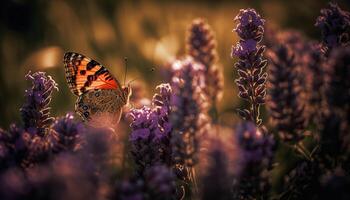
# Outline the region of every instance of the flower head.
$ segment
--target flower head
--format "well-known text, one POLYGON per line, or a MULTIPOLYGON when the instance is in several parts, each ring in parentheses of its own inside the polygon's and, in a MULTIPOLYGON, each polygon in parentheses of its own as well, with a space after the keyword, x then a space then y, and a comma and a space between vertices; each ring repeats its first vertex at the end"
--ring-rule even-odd
POLYGON ((204 67, 201 63, 194 62, 190 57, 183 60, 178 60, 173 63, 173 76, 171 84, 173 90, 171 100, 172 110, 170 118, 173 128, 172 136, 173 158, 176 163, 183 164, 190 166, 194 165, 196 161, 196 157, 195 155, 198 149, 198 137, 205 132, 207 124, 207 113, 208 103, 204 95, 202 95, 203 90, 201 89, 205 86, 204 71, 204 67))
POLYGON ((172 128, 172 126, 169 121, 170 105, 171 88, 169 84, 162 84, 156 87, 159 89, 159 93, 154 95, 152 102, 153 107, 144 107, 140 109, 134 109, 130 111, 129 115, 133 120, 130 126, 132 129, 129 139, 133 148, 131 150, 134 160, 138 167, 138 171, 141 176, 144 172, 144 170, 155 164, 161 164, 170 165, 170 159, 171 149, 169 145, 170 141, 170 135, 172 128))
POLYGON ((260 105, 265 103, 266 88, 265 84, 267 77, 267 73, 263 71, 267 64, 267 60, 263 56, 266 46, 260 45, 264 31, 264 21, 254 9, 242 9, 236 17, 234 21, 238 21, 237 27, 233 30, 239 35, 240 39, 236 46, 233 46, 231 55, 232 57, 237 56, 239 59, 235 66, 238 72, 239 78, 235 80, 239 90, 238 96, 244 100, 249 102, 249 109, 238 109, 238 113, 243 119, 254 122, 255 124, 260 125, 262 121, 260 118, 260 105))
POLYGON ((54 90, 58 90, 56 82, 52 78, 51 76, 46 76, 45 72, 36 72, 32 74, 29 72, 25 77, 32 82, 32 87, 25 91, 25 95, 26 99, 25 102, 20 110, 21 111, 22 119, 24 123, 24 128, 29 131, 33 134, 37 133, 41 135, 45 134, 48 127, 54 120, 54 118, 50 117, 50 109, 49 104, 51 100, 51 95, 54 90))
POLYGON ((195 60, 201 63, 206 66, 207 70, 214 64, 217 59, 216 44, 216 43, 213 32, 211 28, 207 22, 203 19, 199 18, 194 20, 193 20, 188 32, 187 41, 187 48, 188 54, 192 56, 195 60))
POLYGON ((304 102, 301 93, 301 86, 298 81, 299 72, 297 70, 298 64, 295 60, 295 57, 290 48, 282 45, 275 50, 269 51, 269 56, 271 63, 270 69, 269 90, 268 97, 269 101, 268 106, 272 119, 272 121, 283 141, 288 141, 299 142, 303 137, 302 131, 305 127, 307 118, 305 115, 304 102))
POLYGON ((236 131, 237 140, 240 145, 240 147, 245 164, 259 163, 263 163, 265 159, 267 160, 271 160, 273 156, 274 139, 273 139, 272 135, 267 135, 267 132, 262 129, 257 128, 253 123, 249 122, 240 124, 237 128, 236 131))
POLYGON ((257 40, 255 41, 260 42, 262 38, 262 35, 264 31, 263 27, 265 22, 265 20, 261 18, 261 16, 253 9, 241 9, 238 15, 236 16, 234 20, 238 22, 237 26, 234 30, 243 40, 252 39, 257 40))
POLYGON ((333 3, 329 3, 329 7, 321 10, 321 15, 317 19, 315 25, 317 27, 321 30, 322 40, 326 53, 331 49, 338 46, 348 46, 350 41, 350 13, 341 9, 337 4, 333 3))
POLYGON ((232 56, 236 56, 242 58, 246 57, 253 52, 255 52, 257 49, 257 43, 256 41, 252 39, 248 39, 248 40, 238 42, 236 46, 232 48, 232 56))
POLYGON ((52 126, 51 130, 54 137, 56 137, 52 139, 55 141, 54 148, 56 152, 67 151, 75 151, 81 148, 82 138, 82 134, 84 130, 83 124, 75 120, 73 115, 72 113, 68 113, 63 117, 57 119, 52 126))

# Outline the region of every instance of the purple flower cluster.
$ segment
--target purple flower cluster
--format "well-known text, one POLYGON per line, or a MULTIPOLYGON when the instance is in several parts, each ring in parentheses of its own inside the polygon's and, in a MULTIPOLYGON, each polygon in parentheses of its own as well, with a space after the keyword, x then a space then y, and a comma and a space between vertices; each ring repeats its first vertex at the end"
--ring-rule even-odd
POLYGON ((201 63, 206 66, 207 70, 214 64, 217 59, 216 43, 213 32, 211 28, 207 22, 203 19, 200 18, 193 20, 188 32, 187 43, 187 48, 188 54, 192 56, 195 60, 201 63))
POLYGON ((265 84, 268 74, 263 71, 267 64, 267 60, 262 56, 265 50, 265 46, 261 46, 260 44, 263 37, 264 30, 263 26, 265 21, 260 16, 254 9, 241 9, 239 13, 235 18, 235 21, 238 21, 237 27, 233 30, 239 35, 240 41, 232 49, 232 57, 237 56, 239 59, 235 66, 237 70, 239 77, 236 81, 239 91, 238 96, 246 101, 248 101, 250 105, 249 109, 238 109, 238 113, 245 119, 253 122, 258 125, 260 125, 262 121, 260 118, 260 105, 265 103, 266 88, 265 84))
POLYGON ((257 128, 254 124, 250 122, 246 122, 241 124, 237 126, 235 134, 236 134, 237 140, 239 144, 242 151, 242 158, 244 158, 243 162, 247 164, 244 165, 260 163, 269 164, 273 156, 274 141, 273 136, 268 134, 264 128, 257 128))
MULTIPOLYGON (((236 80, 240 97, 248 109, 240 109, 239 113, 246 121, 238 122, 234 132, 230 123, 219 121, 216 105, 222 85, 217 59, 216 44, 214 33, 204 19, 195 19, 190 26, 186 40, 188 55, 169 63, 171 78, 168 83, 158 85, 151 102, 140 108, 130 110, 130 134, 124 138, 123 124, 129 119, 124 119, 118 128, 94 128, 75 119, 71 112, 61 117, 51 117, 49 105, 53 91, 58 89, 55 81, 43 72, 30 73, 25 77, 33 83, 26 91, 25 102, 21 109, 23 126, 13 124, 6 130, 0 128, 0 199, 8 200, 27 199, 78 199, 135 200, 214 199, 349 199, 350 149, 349 121, 350 117, 350 81, 349 13, 340 9, 336 4, 330 4, 330 8, 322 10, 316 24, 322 31, 322 43, 308 40, 301 32, 295 31, 280 32, 269 36, 268 46, 269 70, 264 72, 268 63, 264 56, 265 47, 262 43, 265 22, 254 9, 242 9, 234 20, 238 23, 234 30, 239 37, 239 41, 232 49, 232 57, 237 57, 236 67, 238 76, 236 80), (267 116, 260 115, 261 105, 267 103, 267 116), (270 121, 262 122, 263 117, 269 117, 270 121)), ((137 90, 138 95, 132 99, 144 105, 142 83, 137 90)))
POLYGON ((0 163, 3 163, 4 169, 14 166, 21 168, 26 168, 34 166, 38 164, 49 162, 52 158, 52 153, 59 153, 68 150, 68 149, 73 150, 73 146, 80 146, 78 139, 72 141, 72 137, 80 137, 81 133, 82 124, 75 122, 71 114, 67 114, 65 118, 58 119, 53 125, 54 118, 50 116, 50 112, 49 104, 51 100, 52 91, 57 90, 57 85, 53 79, 49 76, 46 76, 44 72, 37 72, 32 74, 28 73, 25 77, 32 81, 32 86, 25 91, 26 96, 26 100, 21 109, 22 119, 24 124, 23 128, 14 124, 11 125, 8 131, 1 130, 0 135, 0 149, 1 159, 0 163))
POLYGON ((330 50, 335 47, 344 46, 348 46, 350 43, 350 13, 339 8, 339 6, 335 3, 329 3, 329 7, 321 10, 321 15, 317 19, 315 25, 317 27, 321 30, 323 44, 325 53, 329 54, 330 50))
POLYGON ((82 148, 82 132, 84 132, 84 127, 82 123, 75 120, 73 115, 69 112, 66 116, 57 119, 52 126, 51 131, 51 132, 56 138, 56 142, 54 145, 54 152, 69 151, 73 152, 82 148))
POLYGON ((261 41, 263 36, 264 30, 263 25, 264 27, 265 20, 261 18, 261 16, 253 9, 241 9, 238 15, 236 16, 234 20, 238 22, 237 26, 234 30, 238 35, 241 39, 237 44, 232 50, 232 58, 233 56, 237 56, 240 58, 246 58, 250 54, 256 51, 258 47, 257 46, 261 41))
POLYGON ((152 108, 146 107, 131 110, 130 115, 132 119, 131 127, 132 131, 129 138, 132 146, 131 152, 137 167, 141 176, 147 168, 156 164, 161 164, 170 165, 171 159, 171 153, 170 140, 172 127, 169 121, 170 105, 170 99, 172 92, 172 90, 169 84, 162 84, 157 87, 159 90, 159 94, 154 95, 152 102, 153 106, 152 108))
POLYGON ((21 109, 20 109, 25 129, 33 134, 39 133, 37 134, 44 135, 47 129, 54 120, 54 118, 50 117, 50 107, 48 107, 51 100, 51 95, 54 90, 58 90, 57 85, 51 76, 46 76, 44 72, 37 72, 30 75, 30 71, 26 76, 27 80, 33 81, 32 82, 33 87, 25 91, 25 98, 26 96, 25 102, 21 109))
POLYGON ((172 111, 170 117, 173 128, 172 138, 173 158, 176 163, 187 166, 193 166, 196 161, 195 155, 198 150, 198 138, 205 130, 208 119, 207 118, 207 103, 205 98, 202 94, 202 89, 205 85, 205 79, 203 75, 204 66, 199 63, 194 62, 191 58, 187 58, 187 59, 175 61, 172 66, 173 74, 171 85, 173 90, 171 100, 172 111))
POLYGON ((189 29, 187 39, 187 50, 188 54, 196 61, 204 65, 204 71, 205 83, 206 87, 203 88, 203 91, 207 96, 211 108, 209 111, 211 116, 214 121, 217 121, 217 110, 216 106, 217 102, 221 99, 223 91, 223 77, 221 68, 216 64, 217 58, 216 42, 213 31, 209 25, 204 19, 198 18, 193 21, 189 29))
POLYGON ((294 55, 289 47, 282 45, 275 50, 269 51, 269 58, 271 63, 269 72, 270 76, 269 80, 268 107, 271 116, 272 122, 279 133, 282 140, 296 142, 303 138, 303 133, 301 132, 305 129, 306 121, 304 103, 301 98, 301 86, 298 81, 298 73, 297 69, 298 65, 294 55))

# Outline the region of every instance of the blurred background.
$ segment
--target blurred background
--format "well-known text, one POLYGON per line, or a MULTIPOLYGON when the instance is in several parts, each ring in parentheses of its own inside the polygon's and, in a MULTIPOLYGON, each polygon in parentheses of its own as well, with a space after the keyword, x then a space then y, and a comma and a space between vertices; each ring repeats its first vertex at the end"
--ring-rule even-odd
MULTIPOLYGON (((219 105, 219 110, 223 117, 230 118, 235 115, 234 110, 240 102, 237 97, 236 86, 233 81, 235 76, 233 66, 234 60, 230 58, 231 45, 237 42, 237 36, 231 32, 234 26, 233 18, 238 12, 240 8, 253 7, 267 20, 267 27, 279 30, 288 29, 297 29, 310 38, 318 40, 319 36, 318 30, 313 26, 321 8, 327 7, 327 0, 305 0, 301 1, 265 0, 195 1, 191 0, 177 1, 164 0, 152 1, 134 1, 97 0, 85 1, 53 0, 49 1, 43 0, 6 0, 1 2, 0 25, 0 127, 7 128, 10 122, 19 122, 19 109, 23 102, 25 88, 31 85, 23 77, 30 71, 45 71, 54 78, 59 85, 59 92, 54 93, 52 108, 53 115, 62 115, 68 111, 73 111, 76 98, 69 90, 65 81, 64 68, 62 61, 64 52, 73 51, 81 53, 96 60, 105 66, 122 82, 124 74, 124 57, 128 57, 128 71, 127 80, 138 78, 134 83, 144 88, 146 98, 151 98, 154 92, 154 87, 164 81, 162 70, 166 63, 185 54, 185 41, 186 31, 192 20, 198 17, 206 18, 216 35, 219 61, 225 72, 225 91, 223 100, 219 105)), ((350 4, 348 0, 336 1, 344 10, 349 10, 350 4)))

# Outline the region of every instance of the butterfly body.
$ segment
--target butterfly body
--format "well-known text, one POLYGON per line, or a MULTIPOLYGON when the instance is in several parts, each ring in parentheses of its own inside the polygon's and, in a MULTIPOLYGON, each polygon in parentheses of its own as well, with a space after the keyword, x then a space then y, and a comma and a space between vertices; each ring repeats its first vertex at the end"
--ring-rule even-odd
POLYGON ((75 106, 76 111, 84 120, 89 121, 94 118, 98 118, 100 120, 101 116, 107 116, 119 122, 123 106, 127 105, 131 94, 131 88, 128 86, 123 88, 118 81, 112 76, 108 70, 96 61, 77 53, 69 52, 64 55, 64 63, 66 71, 66 77, 69 87, 74 94, 78 96, 75 106))

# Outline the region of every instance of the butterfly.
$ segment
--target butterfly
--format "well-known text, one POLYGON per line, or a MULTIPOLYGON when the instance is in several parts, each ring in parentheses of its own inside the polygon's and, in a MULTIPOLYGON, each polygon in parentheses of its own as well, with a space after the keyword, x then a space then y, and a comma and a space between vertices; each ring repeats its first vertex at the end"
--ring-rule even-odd
POLYGON ((84 121, 89 121, 94 118, 97 118, 106 114, 113 117, 116 122, 118 123, 121 117, 123 107, 128 104, 132 91, 130 86, 122 86, 116 78, 103 66, 96 61, 89 58, 81 54, 72 52, 67 52, 64 56, 64 62, 66 79, 70 89, 78 98, 75 104, 75 111, 82 117, 84 121))

